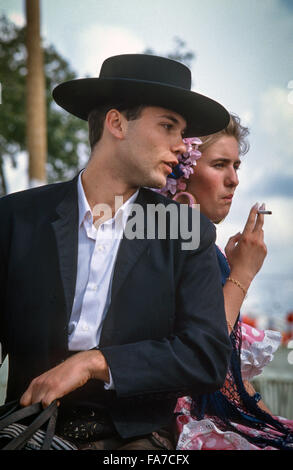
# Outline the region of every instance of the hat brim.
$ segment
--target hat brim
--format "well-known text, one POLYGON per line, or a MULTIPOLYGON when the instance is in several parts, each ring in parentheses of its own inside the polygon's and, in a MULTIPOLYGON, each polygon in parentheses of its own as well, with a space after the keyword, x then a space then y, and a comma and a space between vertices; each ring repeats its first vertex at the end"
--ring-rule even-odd
POLYGON ((226 109, 220 104, 212 99, 198 93, 181 88, 154 82, 125 79, 85 78, 65 82, 57 86, 53 91, 53 97, 57 104, 70 113, 83 120, 87 120, 90 112, 96 107, 110 103, 116 103, 125 102, 130 105, 139 105, 158 106, 175 111, 187 120, 187 128, 185 133, 185 137, 190 137, 203 136, 215 133, 225 128, 229 124, 230 116, 226 109))

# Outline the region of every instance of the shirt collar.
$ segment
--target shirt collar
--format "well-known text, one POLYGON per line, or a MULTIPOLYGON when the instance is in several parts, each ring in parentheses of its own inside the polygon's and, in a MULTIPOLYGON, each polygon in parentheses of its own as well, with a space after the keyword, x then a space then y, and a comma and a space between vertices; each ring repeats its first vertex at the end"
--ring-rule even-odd
POLYGON ((84 170, 79 173, 78 182, 78 198, 79 218, 79 227, 81 226, 87 216, 88 216, 92 217, 92 213, 86 197, 84 191, 82 183, 81 176, 84 170))
MULTIPOLYGON (((78 179, 78 197, 79 219, 79 227, 81 226, 87 216, 92 225, 93 221, 93 215, 85 194, 82 183, 81 176, 84 170, 80 172, 78 179)), ((111 223, 115 220, 120 219, 122 222, 123 230, 125 229, 126 223, 129 216, 131 212, 131 206, 135 201, 139 192, 139 188, 124 204, 120 206, 115 215, 113 219, 107 220, 104 224, 111 223)))

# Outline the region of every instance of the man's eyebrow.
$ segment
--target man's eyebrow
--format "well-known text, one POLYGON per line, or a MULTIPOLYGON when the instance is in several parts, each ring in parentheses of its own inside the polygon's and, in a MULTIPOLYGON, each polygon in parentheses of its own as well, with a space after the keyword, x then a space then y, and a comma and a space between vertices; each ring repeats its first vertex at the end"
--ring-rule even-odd
MULTIPOLYGON (((172 115, 166 114, 165 114, 158 116, 161 118, 165 118, 170 120, 175 124, 180 125, 180 124, 179 120, 172 115)), ((186 125, 183 130, 183 133, 186 129, 186 125)))

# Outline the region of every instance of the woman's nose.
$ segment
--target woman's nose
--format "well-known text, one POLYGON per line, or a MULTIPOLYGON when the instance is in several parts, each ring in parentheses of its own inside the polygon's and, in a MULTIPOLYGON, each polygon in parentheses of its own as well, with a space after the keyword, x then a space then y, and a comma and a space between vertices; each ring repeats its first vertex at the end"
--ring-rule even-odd
POLYGON ((226 184, 230 186, 236 187, 239 183, 239 180, 237 172, 234 168, 231 168, 228 175, 227 174, 226 180, 226 184))

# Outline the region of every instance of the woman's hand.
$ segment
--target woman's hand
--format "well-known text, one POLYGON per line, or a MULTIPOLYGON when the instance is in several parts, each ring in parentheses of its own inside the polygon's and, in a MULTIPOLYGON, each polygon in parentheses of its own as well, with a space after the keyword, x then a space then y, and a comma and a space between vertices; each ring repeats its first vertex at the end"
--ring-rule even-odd
MULTIPOLYGON (((263 229, 264 219, 264 215, 258 213, 258 203, 251 208, 245 227, 243 231, 230 238, 225 248, 225 251, 231 270, 230 276, 238 280, 243 285, 245 289, 248 289, 251 282, 262 266, 267 253, 267 249, 264 240, 264 233, 263 229)), ((263 210, 264 205, 260 206, 263 210)))

